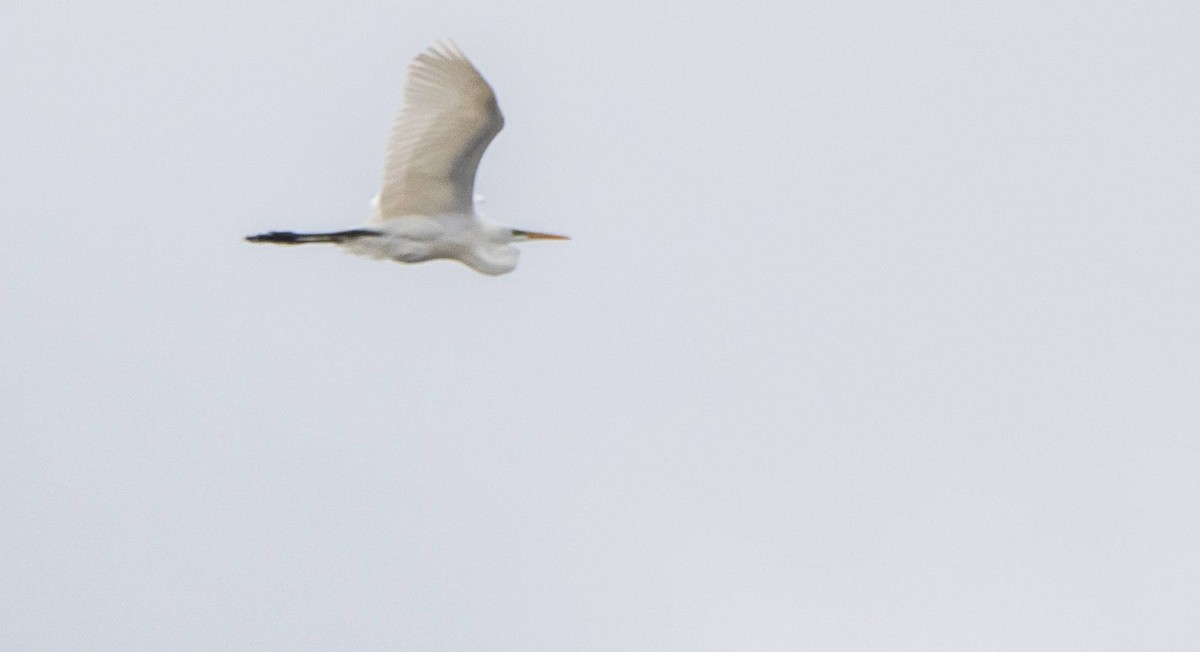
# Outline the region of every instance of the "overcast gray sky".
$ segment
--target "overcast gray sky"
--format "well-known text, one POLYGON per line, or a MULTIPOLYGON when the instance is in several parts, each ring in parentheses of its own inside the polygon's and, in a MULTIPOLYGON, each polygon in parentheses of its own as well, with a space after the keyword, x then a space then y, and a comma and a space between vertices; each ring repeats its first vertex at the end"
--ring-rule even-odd
POLYGON ((1200 10, 1194 2, 550 2, 546 1, 89 3, 3 0, 0 24, 0 648, 18 650, 1071 650, 1194 649, 1200 642, 1200 130, 1200 10), (516 273, 492 279, 450 262, 405 266, 350 257, 334 249, 250 246, 241 237, 268 229, 349 229, 365 220, 409 59, 440 37, 453 37, 495 87, 508 123, 483 160, 478 186, 495 221, 574 236, 570 243, 529 243, 516 273))

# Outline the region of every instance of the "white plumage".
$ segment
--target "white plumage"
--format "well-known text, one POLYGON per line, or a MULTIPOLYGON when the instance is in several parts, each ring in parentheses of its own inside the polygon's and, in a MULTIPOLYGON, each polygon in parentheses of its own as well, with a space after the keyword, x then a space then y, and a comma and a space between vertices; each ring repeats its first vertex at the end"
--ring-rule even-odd
POLYGON ((493 90, 462 52, 449 40, 424 51, 409 66, 403 107, 393 126, 387 145, 382 186, 365 228, 327 233, 272 232, 246 238, 251 241, 290 244, 321 242, 335 243, 355 254, 410 263, 436 259, 456 259, 483 273, 497 275, 513 270, 520 254, 511 243, 534 239, 567 239, 563 236, 508 228, 483 222, 474 210, 474 178, 483 153, 504 124, 493 90))
POLYGON ((429 49, 416 58, 409 67, 404 106, 394 124, 388 143, 379 211, 381 217, 421 214, 466 213, 473 209, 474 177, 484 151, 505 124, 493 90, 463 54, 450 42, 429 49))

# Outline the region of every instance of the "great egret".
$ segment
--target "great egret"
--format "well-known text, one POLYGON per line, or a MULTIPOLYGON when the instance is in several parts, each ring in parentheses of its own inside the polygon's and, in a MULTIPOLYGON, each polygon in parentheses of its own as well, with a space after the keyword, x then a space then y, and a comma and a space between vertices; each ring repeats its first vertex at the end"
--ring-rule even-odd
POLYGON ((247 237, 247 241, 285 244, 334 243, 355 254, 410 263, 438 259, 456 259, 485 274, 498 275, 514 270, 520 253, 511 243, 537 239, 554 240, 568 239, 563 236, 492 225, 481 220, 475 211, 473 190, 476 171, 484 151, 505 124, 491 87, 454 43, 446 40, 419 54, 409 66, 403 107, 395 122, 388 141, 381 192, 374 199, 372 212, 365 228, 323 233, 272 232, 247 237))

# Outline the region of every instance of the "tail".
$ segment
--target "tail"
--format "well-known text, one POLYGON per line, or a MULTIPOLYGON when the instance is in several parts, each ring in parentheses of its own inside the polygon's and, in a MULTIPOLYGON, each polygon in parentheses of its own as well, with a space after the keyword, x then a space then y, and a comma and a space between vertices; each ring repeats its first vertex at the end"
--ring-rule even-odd
POLYGON ((244 239, 250 242, 264 242, 280 244, 333 243, 340 243, 360 237, 382 235, 382 232, 366 229, 353 229, 344 231, 325 233, 305 233, 283 232, 274 231, 262 234, 248 236, 244 239))

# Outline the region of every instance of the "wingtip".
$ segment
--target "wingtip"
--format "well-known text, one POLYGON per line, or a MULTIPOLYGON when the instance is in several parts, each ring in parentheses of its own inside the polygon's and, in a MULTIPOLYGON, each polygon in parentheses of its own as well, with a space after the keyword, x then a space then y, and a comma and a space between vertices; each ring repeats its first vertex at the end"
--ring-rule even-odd
POLYGON ((444 37, 435 41, 434 45, 430 46, 425 52, 426 54, 446 60, 461 59, 466 59, 466 57, 453 39, 449 37, 444 37))

